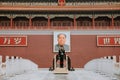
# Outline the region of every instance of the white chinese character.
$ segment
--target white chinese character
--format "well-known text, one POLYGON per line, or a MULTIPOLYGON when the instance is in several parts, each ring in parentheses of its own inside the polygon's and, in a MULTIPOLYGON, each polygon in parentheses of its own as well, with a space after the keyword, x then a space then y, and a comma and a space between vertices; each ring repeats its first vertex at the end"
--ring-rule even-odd
POLYGON ((104 39, 104 44, 110 44, 110 38, 104 38, 103 41, 104 39))
POLYGON ((115 45, 116 44, 120 44, 120 38, 114 38, 115 45))
POLYGON ((21 42, 21 38, 14 38, 15 44, 19 44, 21 42))
POLYGON ((10 38, 5 37, 4 40, 3 44, 10 44, 10 38))

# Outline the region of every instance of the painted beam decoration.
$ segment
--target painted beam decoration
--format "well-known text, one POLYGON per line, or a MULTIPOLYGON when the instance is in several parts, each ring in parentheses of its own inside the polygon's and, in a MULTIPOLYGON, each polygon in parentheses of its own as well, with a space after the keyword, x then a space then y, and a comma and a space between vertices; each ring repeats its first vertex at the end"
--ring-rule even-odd
POLYGON ((0 46, 27 46, 27 36, 15 36, 11 35, 13 36, 0 36, 0 46))
POLYGON ((106 35, 104 36, 97 36, 97 46, 120 46, 120 35, 118 36, 119 35, 115 36, 106 35))

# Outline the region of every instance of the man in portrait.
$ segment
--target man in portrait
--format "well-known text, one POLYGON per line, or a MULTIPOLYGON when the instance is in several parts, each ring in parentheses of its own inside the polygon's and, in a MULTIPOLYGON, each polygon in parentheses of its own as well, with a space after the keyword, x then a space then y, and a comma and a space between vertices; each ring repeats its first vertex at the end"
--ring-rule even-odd
POLYGON ((64 49, 66 51, 64 52, 69 51, 69 46, 70 45, 66 44, 66 36, 67 38, 66 34, 62 33, 61 33, 57 35, 57 42, 58 42, 55 46, 55 51, 59 51, 60 49, 64 49))

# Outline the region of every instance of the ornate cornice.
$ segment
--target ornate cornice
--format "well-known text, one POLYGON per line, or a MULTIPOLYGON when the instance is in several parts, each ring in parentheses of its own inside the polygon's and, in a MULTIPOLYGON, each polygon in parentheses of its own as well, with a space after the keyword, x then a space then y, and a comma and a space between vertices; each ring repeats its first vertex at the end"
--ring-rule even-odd
POLYGON ((107 11, 120 10, 120 5, 81 5, 79 6, 0 6, 0 10, 3 11, 107 11))

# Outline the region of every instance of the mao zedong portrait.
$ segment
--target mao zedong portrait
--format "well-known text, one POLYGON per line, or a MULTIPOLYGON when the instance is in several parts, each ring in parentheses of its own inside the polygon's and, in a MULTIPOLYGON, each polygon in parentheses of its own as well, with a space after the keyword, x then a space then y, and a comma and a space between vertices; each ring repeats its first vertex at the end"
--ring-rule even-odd
POLYGON ((57 35, 57 40, 58 42, 55 46, 55 51, 60 51, 58 50, 63 49, 68 52, 69 50, 69 46, 70 45, 66 44, 66 36, 67 38, 66 34, 62 33, 61 33, 57 35))

